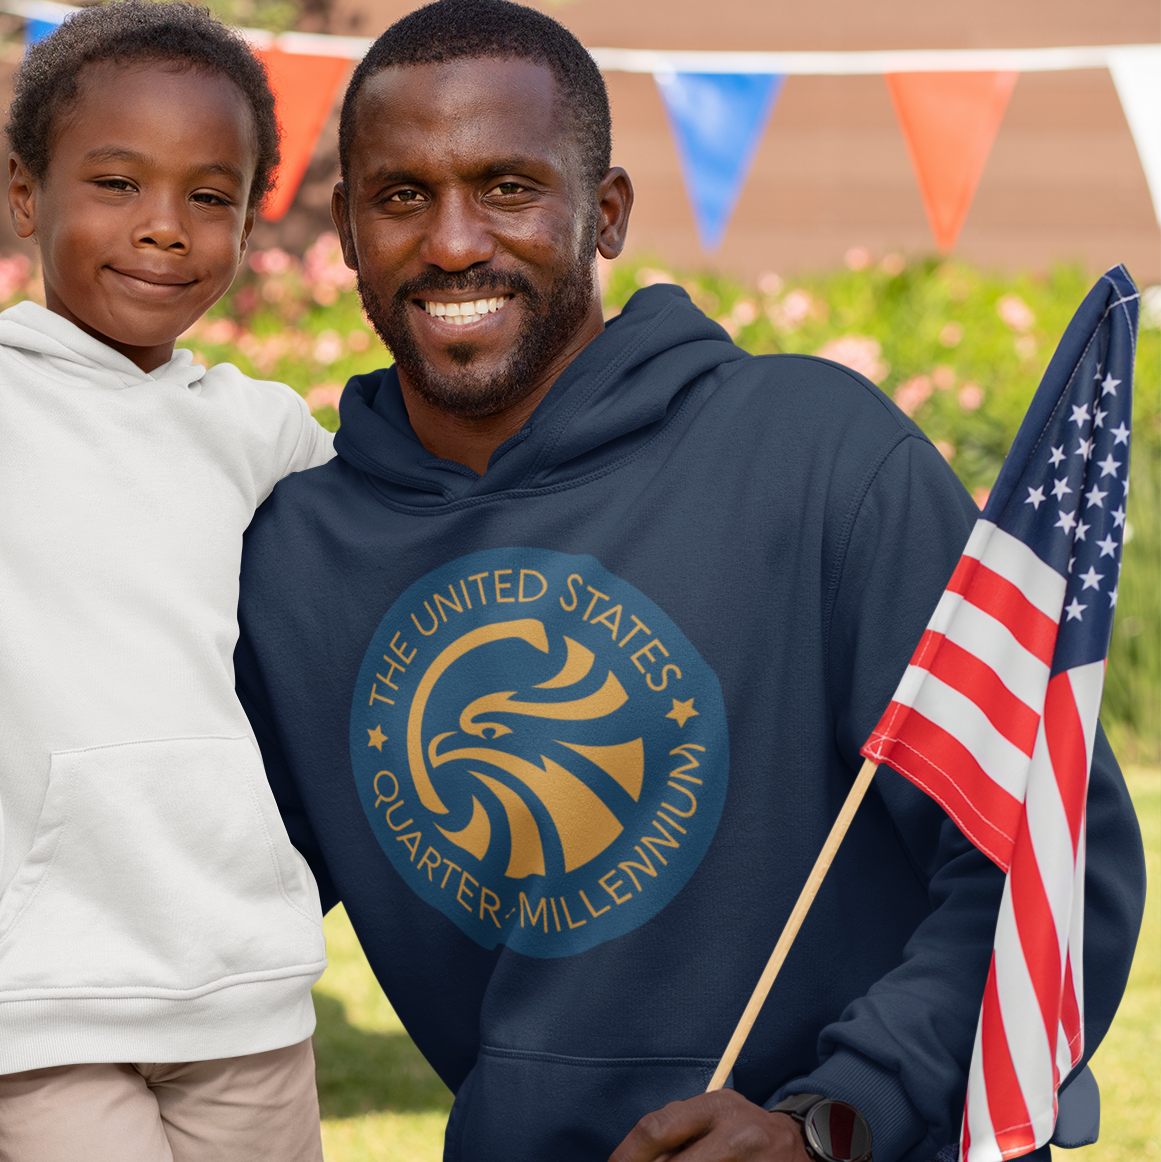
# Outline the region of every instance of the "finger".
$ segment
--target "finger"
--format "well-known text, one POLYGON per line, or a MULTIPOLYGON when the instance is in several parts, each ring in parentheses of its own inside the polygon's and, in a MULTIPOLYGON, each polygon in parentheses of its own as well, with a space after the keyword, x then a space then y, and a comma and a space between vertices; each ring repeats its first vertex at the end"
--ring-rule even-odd
POLYGON ((609 1158, 609 1162, 664 1162, 684 1146, 705 1134, 713 1123, 714 1109, 702 1100, 706 1095, 697 1098, 672 1103, 643 1117, 609 1158))

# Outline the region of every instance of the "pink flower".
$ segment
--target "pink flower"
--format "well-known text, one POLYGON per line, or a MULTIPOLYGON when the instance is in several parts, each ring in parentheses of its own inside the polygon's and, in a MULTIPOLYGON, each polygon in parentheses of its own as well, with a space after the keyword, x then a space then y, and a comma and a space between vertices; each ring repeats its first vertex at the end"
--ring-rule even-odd
POLYGON ((881 357, 881 345, 874 338, 853 334, 848 334, 830 341, 814 353, 819 357, 829 359, 847 366, 876 383, 885 378, 889 370, 889 366, 881 357))
POLYGON ((214 345, 222 345, 230 343, 237 337, 239 329, 235 323, 228 319, 217 319, 205 322, 201 330, 201 337, 208 343, 214 345))
POLYGON ((872 256, 868 249, 862 246, 854 246, 845 253, 845 262, 848 268, 854 271, 865 270, 872 262, 872 256))
POLYGON ((313 296, 321 305, 329 305, 337 300, 338 292, 353 289, 356 284, 356 273, 349 269, 344 262, 338 234, 331 231, 323 234, 308 248, 304 256, 304 271, 313 296))
POLYGON ((950 462, 954 459, 956 452, 955 445, 948 441, 942 440, 937 440, 933 442, 935 447, 946 461, 950 462))
POLYGON ((762 294, 767 296, 774 297, 780 293, 784 284, 783 280, 777 273, 770 271, 766 271, 759 276, 758 283, 758 287, 762 294))
POLYGON ((997 301, 996 307, 997 313, 1003 322, 1012 330, 1018 332, 1024 332, 1030 329, 1035 323, 1035 315, 1024 301, 1016 294, 1006 294, 997 301))
POLYGON ((279 275, 287 273, 295 264, 296 260, 284 250, 276 247, 268 250, 253 252, 250 256, 249 262, 252 269, 260 275, 279 275))
POLYGON ((970 412, 980 409, 985 399, 985 394, 978 384, 969 381, 962 386, 958 394, 958 402, 963 411, 970 412))
POLYGON ((0 258, 0 302, 6 302, 15 296, 22 288, 30 273, 31 263, 28 257, 24 255, 15 255, 8 258, 0 258))
POLYGON ((945 365, 939 365, 932 371, 932 378, 935 385, 939 390, 944 391, 950 390, 955 385, 956 379, 956 372, 952 367, 945 365))
POLYGON ((952 348, 958 345, 962 341, 964 334, 964 329, 961 324, 953 321, 944 325, 938 336, 940 344, 948 348, 952 348))
POLYGON ((740 326, 746 326, 752 323, 758 318, 759 312, 757 305, 752 299, 745 298, 738 301, 731 310, 731 317, 740 326))
POLYGON ((932 394, 933 386, 931 379, 925 375, 919 375, 910 379, 898 387, 894 393, 894 400, 903 412, 909 416, 914 414, 932 394))
POLYGON ((341 358, 344 352, 344 346, 341 338, 334 330, 325 330, 319 334, 314 346, 312 354, 315 361, 322 365, 327 366, 341 358))
POLYGON ((767 314, 773 324, 778 328, 785 331, 794 331, 815 312, 815 303, 809 292, 803 289, 793 289, 781 301, 768 304, 767 314))
POLYGON ((305 398, 309 408, 313 412, 326 407, 331 407, 337 410, 344 385, 333 383, 316 385, 308 391, 305 398))

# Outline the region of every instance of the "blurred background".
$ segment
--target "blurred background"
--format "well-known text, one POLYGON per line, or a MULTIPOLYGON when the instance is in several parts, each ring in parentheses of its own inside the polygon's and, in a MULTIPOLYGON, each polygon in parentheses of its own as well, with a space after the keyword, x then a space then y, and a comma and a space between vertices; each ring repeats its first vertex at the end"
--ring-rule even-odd
MULTIPOLYGON (((921 75, 789 75, 783 82, 677 88, 667 73, 606 71, 614 119, 614 162, 628 169, 637 193, 626 256, 600 268, 608 317, 638 288, 662 281, 679 283, 749 351, 817 353, 853 367, 875 381, 924 428, 979 503, 984 501, 1056 343, 1090 284, 1108 266, 1123 262, 1144 291, 1134 407, 1132 482, 1122 581, 1101 717, 1127 776, 1146 838, 1151 882, 1161 870, 1161 235, 1161 58, 1145 53, 1133 79, 1104 66, 1000 73, 956 93, 921 75), (713 135, 697 119, 707 97, 724 101, 719 139, 736 131, 735 158, 716 164, 713 135)), ((213 0, 219 16, 255 31, 274 77, 288 134, 281 188, 253 233, 248 261, 228 296, 182 339, 201 362, 233 361, 249 374, 284 380, 304 394, 320 422, 335 430, 344 381, 390 360, 365 321, 332 230, 328 202, 337 177, 337 104, 362 43, 310 37, 372 38, 416 4, 403 0, 213 0)), ((1161 46, 1161 5, 1152 0, 837 0, 715 0, 537 0, 591 48, 667 51, 862 51, 1161 46)), ((452 1097, 422 1059, 378 988, 340 907, 326 919, 331 966, 316 987, 318 1076, 328 1162, 436 1162, 452 1097)), ((1101 1141, 1076 1153, 1054 1152, 1077 1162, 1138 1162, 1161 1155, 1161 917, 1152 891, 1132 979, 1116 1024, 1092 1063, 1104 1097, 1101 1141)), ((28 37, 49 33, 64 11, 42 2, 9 0, 0 18, 0 97, 6 102, 28 37)), ((0 231, 0 305, 41 295, 35 249, 0 231)))

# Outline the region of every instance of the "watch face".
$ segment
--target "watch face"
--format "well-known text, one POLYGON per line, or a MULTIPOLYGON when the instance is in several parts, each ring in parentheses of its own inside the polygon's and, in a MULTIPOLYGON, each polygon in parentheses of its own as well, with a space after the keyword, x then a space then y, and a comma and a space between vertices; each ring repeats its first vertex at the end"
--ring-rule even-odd
POLYGON ((829 1162, 867 1162, 871 1157, 871 1131, 866 1119, 853 1105, 828 1098, 811 1107, 804 1120, 803 1131, 807 1144, 817 1156, 829 1162))

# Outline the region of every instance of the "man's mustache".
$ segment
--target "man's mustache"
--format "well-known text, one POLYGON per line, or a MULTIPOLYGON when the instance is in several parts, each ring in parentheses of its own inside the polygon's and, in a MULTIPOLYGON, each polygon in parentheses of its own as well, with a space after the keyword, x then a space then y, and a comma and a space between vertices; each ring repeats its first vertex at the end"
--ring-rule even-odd
POLYGON ((506 273, 501 271, 482 269, 459 272, 441 272, 433 271, 416 277, 400 285, 394 296, 396 303, 401 305, 417 298, 430 298, 437 293, 463 294, 469 292, 491 292, 481 297, 505 294, 521 294, 535 303, 540 297, 529 279, 519 272, 506 273))

